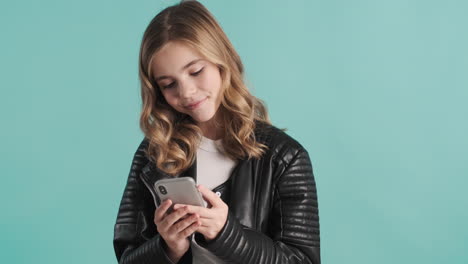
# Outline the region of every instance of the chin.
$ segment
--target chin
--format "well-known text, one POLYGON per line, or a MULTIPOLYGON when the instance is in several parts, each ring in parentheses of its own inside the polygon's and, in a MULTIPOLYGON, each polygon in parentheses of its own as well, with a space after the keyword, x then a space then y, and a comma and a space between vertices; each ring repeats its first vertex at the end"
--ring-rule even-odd
POLYGON ((209 114, 211 115, 196 116, 192 116, 193 119, 198 123, 202 123, 210 121, 214 116, 214 114, 209 114))

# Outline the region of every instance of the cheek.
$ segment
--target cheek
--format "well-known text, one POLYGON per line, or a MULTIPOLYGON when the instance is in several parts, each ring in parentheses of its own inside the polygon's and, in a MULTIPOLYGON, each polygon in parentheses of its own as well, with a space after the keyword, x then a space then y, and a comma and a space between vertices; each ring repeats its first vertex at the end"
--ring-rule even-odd
POLYGON ((174 95, 169 92, 165 92, 164 94, 163 92, 163 95, 165 99, 168 104, 174 107, 177 103, 177 99, 174 95))
POLYGON ((210 91, 210 92, 218 94, 221 89, 221 78, 219 74, 219 73, 213 71, 211 74, 206 76, 203 81, 205 86, 203 87, 207 87, 210 91))

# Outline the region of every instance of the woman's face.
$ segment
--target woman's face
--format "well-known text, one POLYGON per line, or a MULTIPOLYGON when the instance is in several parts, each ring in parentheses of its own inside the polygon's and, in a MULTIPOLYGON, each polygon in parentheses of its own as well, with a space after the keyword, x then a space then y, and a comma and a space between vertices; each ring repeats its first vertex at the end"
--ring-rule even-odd
POLYGON ((221 99, 220 93, 222 81, 219 69, 216 65, 206 60, 202 59, 202 56, 189 46, 180 42, 172 42, 165 44, 155 55, 153 65, 153 73, 156 81, 162 93, 169 105, 179 112, 190 115, 197 123, 201 124, 210 120, 214 117, 219 107, 221 99))

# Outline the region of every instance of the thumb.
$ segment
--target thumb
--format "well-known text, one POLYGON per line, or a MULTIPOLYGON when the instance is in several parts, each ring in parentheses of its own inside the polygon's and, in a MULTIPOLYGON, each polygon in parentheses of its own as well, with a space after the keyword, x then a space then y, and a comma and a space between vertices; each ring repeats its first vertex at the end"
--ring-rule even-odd
POLYGON ((216 207, 223 201, 215 193, 204 186, 200 184, 196 186, 200 192, 205 200, 214 207, 216 207))

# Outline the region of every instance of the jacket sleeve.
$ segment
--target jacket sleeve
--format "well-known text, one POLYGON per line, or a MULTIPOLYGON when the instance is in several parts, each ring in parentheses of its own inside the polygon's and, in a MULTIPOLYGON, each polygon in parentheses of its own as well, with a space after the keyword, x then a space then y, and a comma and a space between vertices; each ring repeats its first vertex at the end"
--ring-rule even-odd
POLYGON ((226 224, 216 238, 206 243, 202 236, 196 236, 198 243, 205 247, 216 255, 223 259, 236 263, 273 263, 277 264, 290 263, 303 263, 320 264, 319 220, 316 187, 309 155, 305 149, 300 149, 293 157, 279 177, 275 186, 270 224, 271 230, 269 236, 256 230, 243 226, 234 215, 229 212, 226 224))
MULTIPOLYGON (((119 263, 124 264, 141 264, 152 263, 173 264, 164 251, 164 241, 158 233, 155 225, 153 221, 155 208, 154 200, 139 176, 143 167, 148 163, 144 150, 147 145, 144 139, 134 156, 126 185, 123 194, 114 228, 114 234, 113 243, 116 256, 119 263)), ((178 263, 186 263, 187 261, 185 257, 178 263)))

